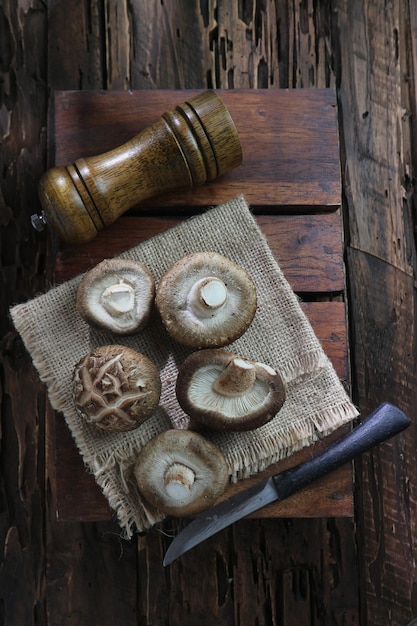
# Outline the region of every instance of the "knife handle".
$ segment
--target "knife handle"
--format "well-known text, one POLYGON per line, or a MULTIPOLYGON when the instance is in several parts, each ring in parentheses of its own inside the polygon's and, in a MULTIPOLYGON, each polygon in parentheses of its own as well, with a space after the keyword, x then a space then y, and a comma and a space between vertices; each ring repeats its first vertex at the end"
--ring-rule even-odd
POLYGON ((410 419, 398 408, 388 403, 383 403, 361 423, 345 436, 325 450, 307 461, 274 476, 273 479, 280 499, 284 499, 315 480, 350 461, 377 445, 406 429, 411 423, 410 419))

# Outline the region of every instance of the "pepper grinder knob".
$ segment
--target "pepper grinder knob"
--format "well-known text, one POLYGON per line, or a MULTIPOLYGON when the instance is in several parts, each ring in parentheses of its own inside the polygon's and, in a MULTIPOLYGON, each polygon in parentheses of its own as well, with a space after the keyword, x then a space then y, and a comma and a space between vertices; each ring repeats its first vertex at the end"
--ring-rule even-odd
POLYGON ((101 155, 80 159, 66 166, 52 168, 45 173, 39 182, 39 194, 45 221, 63 241, 70 243, 84 243, 93 239, 99 231, 111 224, 125 212, 149 198, 177 188, 189 188, 203 184, 238 166, 242 161, 242 151, 237 131, 229 112, 215 91, 206 91, 166 112, 151 125, 123 145, 101 155))

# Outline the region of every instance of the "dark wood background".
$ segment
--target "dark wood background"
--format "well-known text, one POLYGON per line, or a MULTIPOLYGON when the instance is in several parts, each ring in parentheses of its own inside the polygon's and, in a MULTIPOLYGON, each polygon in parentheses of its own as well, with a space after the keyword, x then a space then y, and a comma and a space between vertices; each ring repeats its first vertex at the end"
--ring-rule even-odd
POLYGON ((417 387, 414 172, 417 160, 416 117, 417 7, 413 0, 141 0, 3 0, 0 6, 0 94, 1 165, 0 228, 1 421, 0 528, 0 625, 200 625, 406 625, 417 613, 417 497, 416 441, 417 387), (57 523, 49 477, 45 471, 45 451, 48 441, 44 416, 48 408, 45 392, 8 317, 8 307, 48 288, 54 251, 45 236, 32 231, 29 216, 39 208, 36 189, 46 165, 47 109, 53 89, 200 89, 207 88, 281 88, 332 87, 337 90, 340 132, 353 399, 365 415, 384 399, 396 403, 414 420, 406 433, 372 451, 355 464, 355 519, 244 520, 212 539, 198 559, 184 559, 164 572, 161 563, 168 539, 157 531, 127 543, 119 539, 117 527, 110 523, 57 523))

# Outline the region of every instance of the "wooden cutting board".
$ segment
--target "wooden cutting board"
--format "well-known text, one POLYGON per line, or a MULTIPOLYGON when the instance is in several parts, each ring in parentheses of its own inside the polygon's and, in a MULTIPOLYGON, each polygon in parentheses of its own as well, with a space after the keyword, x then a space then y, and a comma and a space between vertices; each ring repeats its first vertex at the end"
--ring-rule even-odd
MULTIPOLYGON (((104 258, 115 255, 172 226, 189 215, 243 194, 251 206, 274 254, 292 287, 301 299, 303 308, 341 380, 348 382, 348 346, 346 328, 343 250, 343 228, 340 210, 341 191, 336 99, 333 90, 300 90, 242 90, 218 91, 234 120, 241 140, 243 155, 243 165, 220 178, 197 189, 171 193, 152 200, 125 215, 91 242, 80 246, 58 245, 53 280, 57 284, 85 271, 104 258)), ((120 145, 141 131, 160 115, 198 92, 157 90, 130 92, 56 92, 49 130, 49 149, 50 165, 64 165, 82 157, 99 154, 120 145)), ((58 519, 96 521, 111 519, 112 514, 93 477, 86 472, 63 417, 51 410, 47 420, 48 436, 48 474, 56 505, 58 519)), ((353 516, 353 504, 351 466, 345 466, 284 502, 266 507, 257 513, 256 517, 275 517, 353 516)), ((272 467, 263 476, 286 468, 318 451, 346 431, 346 426, 313 446, 272 467)), ((259 475, 230 488, 231 493, 259 479, 259 475)))

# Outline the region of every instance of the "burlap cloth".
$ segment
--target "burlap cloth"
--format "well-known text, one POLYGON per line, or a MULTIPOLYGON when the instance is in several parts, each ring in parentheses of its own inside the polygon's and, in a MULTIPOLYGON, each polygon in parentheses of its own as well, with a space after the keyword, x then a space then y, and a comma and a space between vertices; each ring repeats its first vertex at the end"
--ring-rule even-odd
MULTIPOLYGON (((80 280, 79 276, 26 303, 11 308, 12 319, 30 354, 41 379, 46 384, 51 405, 64 416, 88 471, 92 472, 114 511, 126 536, 130 537, 136 531, 143 531, 162 519, 162 515, 142 502, 132 477, 133 464, 145 443, 158 433, 173 426, 186 427, 187 419, 177 403, 174 390, 178 366, 191 351, 169 339, 156 313, 144 332, 132 337, 121 339, 104 332, 93 331, 80 317, 75 308, 76 291, 80 280), (155 415, 135 431, 119 434, 100 433, 80 419, 73 406, 71 381, 74 365, 95 346, 121 342, 149 356, 161 371, 162 391, 160 406, 155 415)), ((305 316, 294 293, 286 280, 244 198, 239 197, 223 205, 213 208, 125 252, 122 256, 140 261, 148 266, 157 281, 173 262, 190 252, 209 250, 221 253, 246 268, 257 286, 258 308, 250 329, 229 347, 237 354, 266 363, 279 371, 286 385, 287 398, 279 414, 267 425, 248 433, 219 433, 209 436, 222 450, 229 465, 231 480, 236 481, 254 474, 314 441, 355 417, 357 413, 305 316)))

